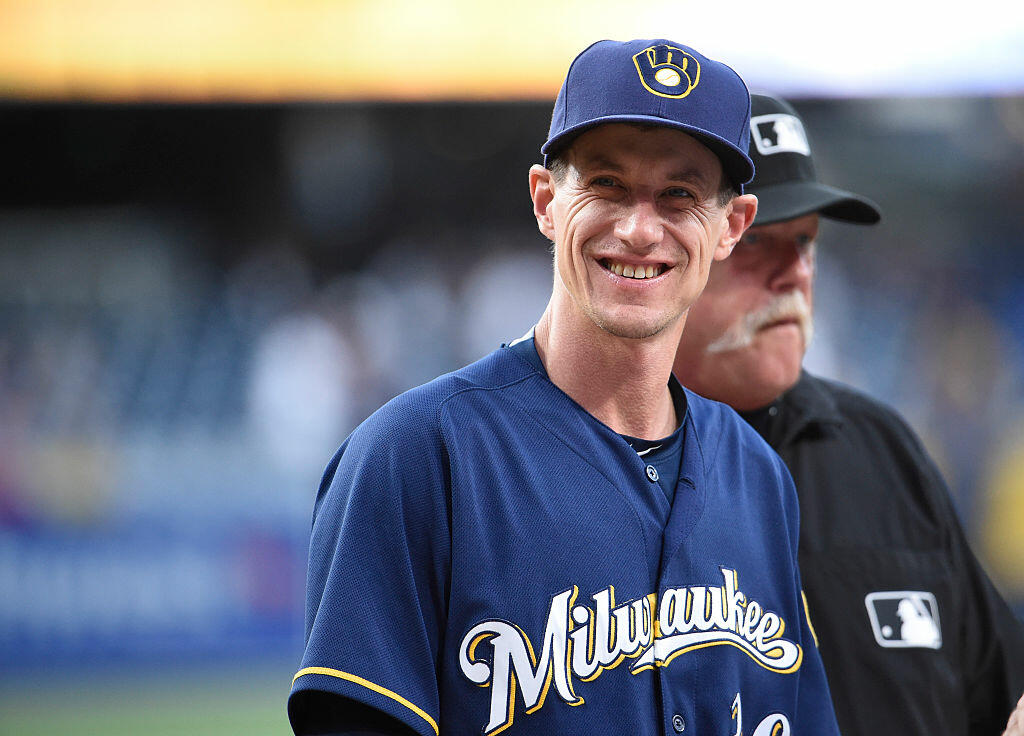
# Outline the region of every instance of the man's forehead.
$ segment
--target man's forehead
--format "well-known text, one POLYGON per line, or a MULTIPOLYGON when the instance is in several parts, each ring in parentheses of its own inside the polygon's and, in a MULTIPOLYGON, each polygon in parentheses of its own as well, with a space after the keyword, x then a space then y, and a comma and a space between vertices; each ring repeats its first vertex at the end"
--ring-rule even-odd
POLYGON ((756 222, 748 229, 749 233, 759 234, 782 237, 789 235, 796 235, 808 233, 816 234, 819 228, 820 218, 819 213, 812 213, 792 219, 760 225, 756 222))
POLYGON ((579 169, 598 168, 623 171, 641 160, 646 166, 654 165, 668 178, 684 180, 696 179, 715 180, 722 174, 722 168, 717 156, 700 141, 683 131, 662 126, 616 123, 599 126, 584 133, 572 143, 568 151, 570 161, 579 169))

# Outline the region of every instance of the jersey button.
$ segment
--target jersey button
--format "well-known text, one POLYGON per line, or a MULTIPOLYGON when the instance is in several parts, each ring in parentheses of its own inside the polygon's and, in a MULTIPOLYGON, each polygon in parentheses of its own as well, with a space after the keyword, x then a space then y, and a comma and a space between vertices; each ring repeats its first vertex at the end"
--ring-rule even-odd
POLYGON ((650 481, 657 482, 659 478, 658 470, 652 465, 646 465, 646 474, 650 481))
POLYGON ((681 733, 685 731, 685 722, 682 716, 678 714, 674 714, 671 720, 672 726, 676 733, 681 733))

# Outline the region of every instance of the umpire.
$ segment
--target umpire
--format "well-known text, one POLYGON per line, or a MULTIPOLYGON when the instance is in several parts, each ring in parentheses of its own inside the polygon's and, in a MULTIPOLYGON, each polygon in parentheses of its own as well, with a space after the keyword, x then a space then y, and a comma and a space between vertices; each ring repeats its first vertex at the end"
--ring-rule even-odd
MULTIPOLYGON (((819 217, 870 225, 881 219, 877 207, 865 198, 818 182, 802 121, 790 105, 773 97, 753 95, 750 154, 756 165, 755 179, 747 188, 760 199, 756 220, 728 260, 713 264, 707 288, 692 309, 673 369, 684 386, 735 407, 784 459, 796 482, 801 512, 799 563, 841 730, 846 736, 1000 735, 1024 685, 1024 636, 1020 625, 971 552, 941 475, 910 428, 892 409, 855 390, 808 374, 800 366, 810 337, 815 249, 819 217)), ((1023 734, 1024 699, 1006 734, 1023 734)))

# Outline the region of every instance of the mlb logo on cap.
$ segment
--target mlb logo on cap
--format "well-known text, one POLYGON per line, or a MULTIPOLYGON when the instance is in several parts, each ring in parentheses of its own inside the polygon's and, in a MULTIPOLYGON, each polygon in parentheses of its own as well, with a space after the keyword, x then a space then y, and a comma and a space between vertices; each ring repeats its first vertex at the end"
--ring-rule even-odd
POLYGON ((793 115, 785 114, 770 114, 752 117, 751 121, 752 141, 761 155, 771 155, 781 153, 797 153, 806 156, 810 156, 811 151, 805 130, 800 119, 793 115))
POLYGON ((766 225, 816 213, 824 217, 852 223, 872 224, 878 222, 881 215, 878 207, 870 200, 857 194, 818 182, 812 152, 804 125, 796 110, 786 101, 768 95, 751 94, 750 142, 749 154, 756 168, 756 176, 746 189, 758 197, 758 210, 754 225, 766 225))

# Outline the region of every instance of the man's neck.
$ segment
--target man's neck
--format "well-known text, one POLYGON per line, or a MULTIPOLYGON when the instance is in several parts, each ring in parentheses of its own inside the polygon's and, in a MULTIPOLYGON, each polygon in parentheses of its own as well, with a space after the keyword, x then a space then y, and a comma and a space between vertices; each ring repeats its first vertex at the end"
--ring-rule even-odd
POLYGON ((602 330, 588 320, 581 324, 568 324, 569 320, 556 318, 550 305, 536 326, 535 339, 537 350, 551 381, 593 416, 618 433, 644 439, 660 439, 672 433, 679 423, 668 386, 675 349, 679 341, 682 325, 650 338, 634 339, 618 337, 602 330))

